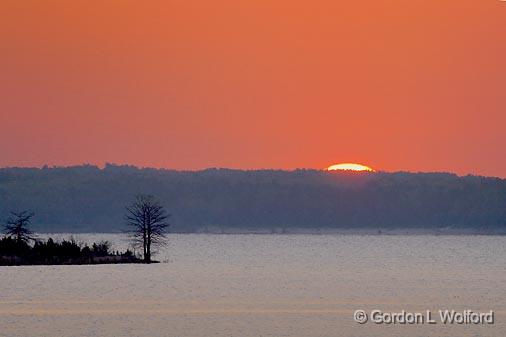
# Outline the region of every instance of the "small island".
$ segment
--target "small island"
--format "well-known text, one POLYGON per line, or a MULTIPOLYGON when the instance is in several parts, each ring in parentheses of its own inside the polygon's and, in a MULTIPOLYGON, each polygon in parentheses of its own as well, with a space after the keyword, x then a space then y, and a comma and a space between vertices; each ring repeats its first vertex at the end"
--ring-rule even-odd
POLYGON ((72 238, 60 241, 56 241, 51 238, 44 240, 34 240, 33 246, 24 240, 19 241, 12 237, 5 236, 0 241, 0 266, 19 265, 69 265, 92 264, 144 263, 144 261, 138 257, 130 250, 123 252, 110 252, 110 243, 107 241, 102 241, 98 243, 94 243, 90 246, 86 244, 81 244, 77 242, 72 238))
POLYGON ((128 263, 140 263, 145 261, 135 255, 132 251, 128 250, 124 252, 110 252, 110 242, 104 241, 90 245, 78 243, 74 238, 57 242, 51 238, 45 240, 41 240, 35 237, 32 231, 28 227, 34 214, 33 212, 24 211, 22 212, 12 212, 12 215, 5 226, 5 235, 0 241, 0 266, 25 265, 58 265, 128 263))
POLYGON ((0 266, 23 265, 70 265, 95 264, 144 263, 157 263, 152 258, 152 247, 164 245, 166 237, 166 228, 170 225, 164 221, 170 216, 152 195, 137 195, 134 203, 126 207, 127 213, 125 220, 129 228, 128 232, 133 247, 142 249, 142 256, 137 255, 129 249, 123 252, 116 251, 112 253, 109 241, 101 241, 90 245, 76 242, 74 238, 57 242, 51 238, 41 240, 35 237, 29 226, 34 213, 29 211, 11 212, 11 216, 4 227, 5 236, 0 239, 0 266))

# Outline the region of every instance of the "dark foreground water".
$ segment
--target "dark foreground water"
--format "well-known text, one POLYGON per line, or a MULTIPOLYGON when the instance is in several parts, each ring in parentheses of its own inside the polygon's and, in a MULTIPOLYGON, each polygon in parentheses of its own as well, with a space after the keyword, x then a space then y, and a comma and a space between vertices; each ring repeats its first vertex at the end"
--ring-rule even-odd
MULTIPOLYGON (((506 237, 478 236, 378 236, 328 235, 171 235, 169 245, 156 256, 164 263, 149 265, 40 266, 0 267, 0 336, 54 337, 67 336, 154 337, 159 336, 190 337, 231 336, 299 336, 368 336, 477 336, 502 337, 506 335, 506 237), (437 324, 358 324, 353 320, 354 311, 363 309, 368 315, 375 309, 385 312, 431 312, 437 324), (495 324, 442 324, 439 320, 439 309, 494 311, 495 324)), ((82 241, 110 240, 116 249, 125 249, 128 244, 122 235, 91 234, 75 236, 82 241)))

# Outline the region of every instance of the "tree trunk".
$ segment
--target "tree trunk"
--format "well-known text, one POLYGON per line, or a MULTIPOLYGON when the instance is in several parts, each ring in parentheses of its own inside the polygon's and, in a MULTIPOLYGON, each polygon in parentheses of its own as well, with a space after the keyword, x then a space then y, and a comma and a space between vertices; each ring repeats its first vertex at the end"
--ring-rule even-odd
POLYGON ((146 261, 144 262, 149 263, 151 262, 151 236, 149 231, 147 234, 147 239, 146 254, 146 261))

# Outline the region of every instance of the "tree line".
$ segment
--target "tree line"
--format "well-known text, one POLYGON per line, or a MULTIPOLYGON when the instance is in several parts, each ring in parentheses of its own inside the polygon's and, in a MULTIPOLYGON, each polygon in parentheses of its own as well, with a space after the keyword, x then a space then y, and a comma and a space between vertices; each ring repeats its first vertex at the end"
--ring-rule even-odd
POLYGON ((222 169, 211 169, 200 171, 180 171, 138 168, 130 166, 108 165, 104 168, 88 166, 46 168, 36 169, 20 168, 0 169, 0 218, 6 217, 11 209, 30 208, 38 214, 33 223, 34 230, 42 232, 118 232, 123 230, 124 205, 130 203, 131 196, 141 193, 155 195, 162 204, 178 211, 171 218, 171 232, 200 232, 212 228, 231 228, 238 231, 253 229, 268 230, 299 228, 313 229, 326 228, 438 228, 442 227, 475 228, 491 231, 506 230, 506 180, 492 177, 462 176, 446 173, 367 173, 357 174, 316 170, 296 170, 292 171, 270 170, 249 171, 222 169))

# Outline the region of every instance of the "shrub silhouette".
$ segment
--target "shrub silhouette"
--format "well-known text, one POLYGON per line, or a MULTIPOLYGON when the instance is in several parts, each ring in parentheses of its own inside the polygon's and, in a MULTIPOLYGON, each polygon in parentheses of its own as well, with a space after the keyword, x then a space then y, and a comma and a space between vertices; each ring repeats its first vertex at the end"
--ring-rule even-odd
POLYGON ((25 264, 74 264, 97 263, 108 263, 141 262, 130 250, 115 254, 110 253, 110 243, 106 241, 95 243, 91 246, 79 244, 72 238, 59 242, 55 242, 51 237, 45 241, 37 240, 32 247, 26 241, 19 241, 12 237, 6 237, 0 238, 0 265, 25 264))

